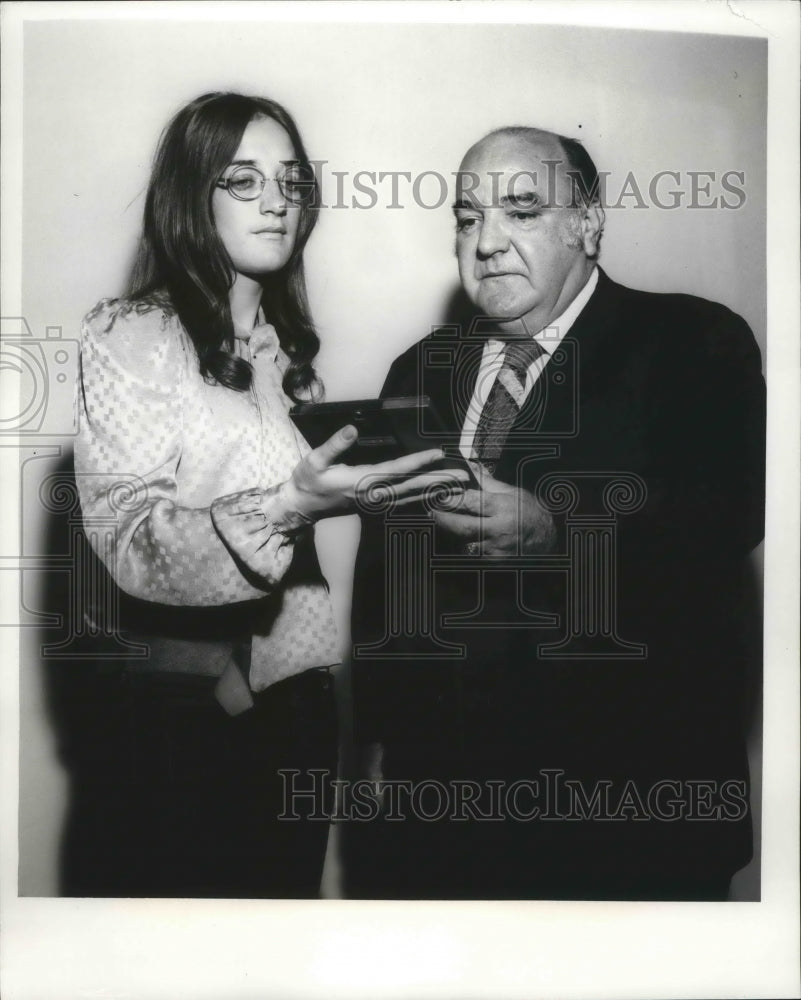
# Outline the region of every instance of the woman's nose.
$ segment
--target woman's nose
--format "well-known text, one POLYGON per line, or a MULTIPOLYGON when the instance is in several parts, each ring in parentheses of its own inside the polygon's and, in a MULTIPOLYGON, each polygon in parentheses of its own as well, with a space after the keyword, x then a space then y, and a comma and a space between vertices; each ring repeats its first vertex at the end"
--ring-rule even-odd
POLYGON ((259 206, 262 213, 270 213, 282 215, 286 213, 286 199, 278 180, 267 178, 260 199, 259 206))

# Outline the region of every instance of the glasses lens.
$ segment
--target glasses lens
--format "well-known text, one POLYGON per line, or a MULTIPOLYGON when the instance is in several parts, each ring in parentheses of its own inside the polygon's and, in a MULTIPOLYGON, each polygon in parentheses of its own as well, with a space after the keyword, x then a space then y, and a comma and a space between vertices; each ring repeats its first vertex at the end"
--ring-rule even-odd
POLYGON ((312 167, 308 164, 293 164, 279 180, 280 186, 285 198, 292 203, 298 204, 308 199, 313 195, 315 178, 312 167))
POLYGON ((233 171, 227 181, 227 186, 231 195, 240 200, 253 200, 259 197, 264 187, 264 176, 257 170, 250 167, 240 167, 233 171))

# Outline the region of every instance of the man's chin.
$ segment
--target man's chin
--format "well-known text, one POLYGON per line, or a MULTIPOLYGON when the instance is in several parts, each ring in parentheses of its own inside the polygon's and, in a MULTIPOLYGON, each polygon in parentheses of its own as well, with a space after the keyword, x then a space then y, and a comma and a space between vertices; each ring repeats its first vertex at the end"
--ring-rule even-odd
POLYGON ((507 323, 521 320, 537 307, 537 303, 529 300, 521 301, 515 297, 497 294, 480 294, 475 297, 474 301, 483 314, 497 322, 507 323))
POLYGON ((519 336, 528 333, 535 332, 535 328, 531 326, 531 311, 524 311, 518 308, 516 309, 499 307, 497 303, 484 303, 480 302, 476 305, 484 318, 492 324, 498 327, 499 331, 509 336, 519 336))

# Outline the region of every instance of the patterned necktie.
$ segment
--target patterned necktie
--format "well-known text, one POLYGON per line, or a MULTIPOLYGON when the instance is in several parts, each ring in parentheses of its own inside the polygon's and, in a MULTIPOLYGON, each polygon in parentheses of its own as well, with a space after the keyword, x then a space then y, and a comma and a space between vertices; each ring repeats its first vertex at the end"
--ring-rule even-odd
POLYGON ((526 398, 526 378, 530 366, 546 352, 535 339, 507 342, 504 352, 503 364, 492 386, 479 418, 473 444, 473 456, 493 475, 510 431, 520 413, 526 398))

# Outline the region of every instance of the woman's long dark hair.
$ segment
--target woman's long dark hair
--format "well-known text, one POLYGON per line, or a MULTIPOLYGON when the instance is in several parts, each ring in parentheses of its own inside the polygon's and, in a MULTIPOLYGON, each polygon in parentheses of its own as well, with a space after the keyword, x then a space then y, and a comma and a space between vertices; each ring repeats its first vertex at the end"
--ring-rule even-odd
MULTIPOLYGON (((143 234, 129 285, 129 297, 138 301, 165 289, 196 349, 202 376, 240 392, 251 387, 252 370, 246 361, 233 355, 234 334, 228 294, 235 277, 233 264, 215 228, 211 200, 216 184, 234 156, 246 127, 254 118, 269 117, 285 129, 301 163, 309 161, 294 119, 282 106, 271 100, 232 93, 209 93, 198 98, 178 112, 166 128, 159 142, 145 204, 143 234)), ((267 319, 275 326, 281 345, 291 361, 283 380, 284 391, 296 401, 302 393, 317 394, 321 386, 312 364, 320 345, 308 308, 302 253, 316 222, 318 199, 317 187, 301 205, 297 239, 290 259, 280 271, 264 276, 262 301, 267 319)))

